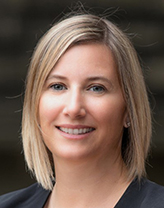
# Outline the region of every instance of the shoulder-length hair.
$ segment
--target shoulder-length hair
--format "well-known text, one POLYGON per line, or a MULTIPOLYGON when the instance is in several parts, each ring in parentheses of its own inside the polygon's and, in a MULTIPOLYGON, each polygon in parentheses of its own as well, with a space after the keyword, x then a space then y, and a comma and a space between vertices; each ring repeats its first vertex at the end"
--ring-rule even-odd
POLYGON ((60 58, 67 50, 69 48, 77 44, 93 43, 95 42, 105 44, 112 51, 117 67, 118 76, 127 108, 130 124, 130 128, 124 129, 124 133, 122 139, 122 156, 125 164, 128 170, 128 178, 132 179, 136 177, 140 178, 145 175, 145 160, 147 156, 149 148, 151 135, 151 116, 147 93, 141 67, 136 52, 129 39, 118 27, 108 20, 91 14, 81 14, 66 18, 53 26, 41 39, 35 49, 28 72, 26 83, 26 87, 23 111, 22 126, 22 131, 23 145, 25 157, 28 166, 35 176, 38 182, 46 189, 52 190, 54 177, 54 168, 52 155, 44 143, 39 125, 38 106, 44 83, 50 73, 54 68, 60 58))

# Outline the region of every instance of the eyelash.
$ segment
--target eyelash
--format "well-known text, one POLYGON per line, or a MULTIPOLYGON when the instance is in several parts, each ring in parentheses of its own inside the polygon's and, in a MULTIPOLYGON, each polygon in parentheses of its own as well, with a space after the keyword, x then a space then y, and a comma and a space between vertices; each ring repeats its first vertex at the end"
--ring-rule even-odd
MULTIPOLYGON (((98 85, 94 84, 96 85, 89 86, 87 89, 87 91, 91 91, 95 93, 99 93, 100 94, 106 91, 106 88, 104 86, 98 85)), ((56 91, 60 91, 67 90, 67 88, 64 84, 60 83, 57 83, 53 84, 49 87, 52 89, 56 91)))
POLYGON ((90 86, 87 90, 89 91, 90 90, 94 92, 98 93, 102 93, 106 91, 106 88, 104 86, 98 85, 92 85, 94 86, 90 86), (91 89, 92 89, 93 90, 91 90, 91 89), (97 90, 94 90, 95 89, 97 90))
POLYGON ((60 91, 65 90, 67 89, 65 85, 60 83, 57 83, 52 85, 51 84, 50 88, 56 91, 60 91), (62 90, 61 88, 59 89, 59 87, 62 87, 62 90), (54 88, 57 87, 58 87, 58 88, 54 88), (63 90, 63 88, 64 88, 64 89, 63 90))

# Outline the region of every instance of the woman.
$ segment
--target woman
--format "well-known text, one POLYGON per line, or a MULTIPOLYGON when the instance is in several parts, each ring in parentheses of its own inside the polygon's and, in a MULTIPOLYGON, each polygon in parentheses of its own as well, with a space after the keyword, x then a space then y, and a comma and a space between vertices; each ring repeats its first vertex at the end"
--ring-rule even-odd
POLYGON ((0 197, 1 207, 18 207, 71 208, 89 208, 125 208, 156 208, 164 207, 164 188, 147 180, 145 170, 145 162, 149 149, 151 133, 151 117, 148 99, 141 68, 135 50, 126 35, 117 27, 108 20, 89 14, 79 14, 65 19, 53 26, 43 37, 38 44, 34 53, 27 78, 22 125, 22 133, 24 152, 28 167, 36 177, 38 183, 27 188, 0 197))

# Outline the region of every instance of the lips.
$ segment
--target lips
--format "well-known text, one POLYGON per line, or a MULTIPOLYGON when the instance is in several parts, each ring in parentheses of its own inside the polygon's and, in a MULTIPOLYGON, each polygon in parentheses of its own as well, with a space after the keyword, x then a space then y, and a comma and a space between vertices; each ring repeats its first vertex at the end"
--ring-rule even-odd
POLYGON ((77 128, 75 127, 71 128, 58 126, 57 128, 61 131, 68 134, 73 135, 81 135, 91 132, 95 130, 95 128, 89 127, 81 128, 83 127, 77 128))

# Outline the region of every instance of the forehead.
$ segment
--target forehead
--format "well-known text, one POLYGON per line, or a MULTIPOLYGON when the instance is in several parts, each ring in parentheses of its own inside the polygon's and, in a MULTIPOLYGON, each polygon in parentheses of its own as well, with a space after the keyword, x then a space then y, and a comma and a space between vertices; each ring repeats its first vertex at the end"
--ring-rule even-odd
POLYGON ((61 57, 53 69, 50 74, 60 72, 58 71, 62 72, 66 71, 67 68, 71 74, 71 69, 76 68, 79 73, 79 74, 88 70, 88 73, 96 70, 98 72, 99 70, 99 73, 103 73, 104 69, 106 69, 107 73, 111 73, 113 69, 116 74, 117 72, 117 68, 114 57, 110 49, 106 45, 98 43, 90 43, 88 44, 82 44, 73 46, 66 51, 61 57))
POLYGON ((115 89, 120 88, 120 84, 117 72, 117 68, 116 65, 115 60, 112 53, 108 47, 102 44, 97 44, 93 43, 95 44, 89 44, 77 45, 72 47, 68 50, 65 53, 60 59, 50 74, 46 79, 48 83, 55 80, 66 81, 80 85, 83 83, 94 81, 96 82, 98 81, 109 84, 115 88, 115 89))

